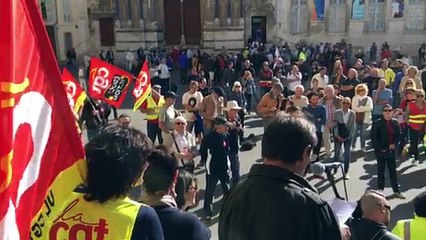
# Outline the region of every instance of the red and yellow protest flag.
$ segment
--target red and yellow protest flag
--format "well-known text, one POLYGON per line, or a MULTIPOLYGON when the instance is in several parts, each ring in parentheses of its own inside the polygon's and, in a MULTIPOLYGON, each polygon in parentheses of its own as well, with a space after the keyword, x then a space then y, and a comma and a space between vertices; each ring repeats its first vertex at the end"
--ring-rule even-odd
POLYGON ((84 104, 85 99, 86 100, 87 96, 83 89, 80 85, 75 79, 73 75, 71 74, 67 68, 64 68, 62 72, 61 78, 67 95, 69 104, 73 110, 77 115, 79 111, 84 104))
POLYGON ((151 91, 151 83, 148 65, 146 60, 145 61, 137 78, 136 79, 135 85, 132 94, 136 99, 134 104, 133 111, 136 111, 142 104, 146 99, 150 93, 151 91))
POLYGON ((0 82, 0 218, 0 239, 55 239, 49 233, 51 224, 68 204, 69 195, 77 185, 81 184, 84 178, 85 170, 84 151, 75 127, 73 114, 68 104, 66 94, 64 90, 59 69, 36 0, 5 0, 1 2, 0 15, 0 54, 2 58, 0 82))
POLYGON ((97 58, 91 58, 89 80, 89 94, 92 98, 96 99, 100 99, 117 108, 119 108, 124 100, 131 80, 133 79, 133 75, 123 70, 108 63, 97 58))

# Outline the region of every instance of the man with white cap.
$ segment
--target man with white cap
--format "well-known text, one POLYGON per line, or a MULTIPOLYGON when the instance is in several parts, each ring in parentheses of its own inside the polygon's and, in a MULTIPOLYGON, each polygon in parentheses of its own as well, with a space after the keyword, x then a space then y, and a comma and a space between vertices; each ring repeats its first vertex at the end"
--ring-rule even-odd
POLYGON ((239 150, 239 146, 238 142, 239 136, 241 140, 243 134, 243 130, 240 118, 239 119, 238 113, 241 109, 241 108, 236 101, 228 101, 226 107, 223 109, 226 113, 226 117, 229 124, 229 134, 228 138, 229 142, 229 155, 230 165, 232 177, 232 185, 237 184, 240 179, 240 173, 239 150))

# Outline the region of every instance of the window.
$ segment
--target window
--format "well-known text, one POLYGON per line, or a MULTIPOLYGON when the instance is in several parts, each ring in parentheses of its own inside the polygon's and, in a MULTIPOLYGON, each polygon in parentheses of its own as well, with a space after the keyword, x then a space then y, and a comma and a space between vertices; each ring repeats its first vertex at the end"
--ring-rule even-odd
POLYGON ((43 20, 47 20, 47 15, 46 4, 44 1, 40 3, 41 12, 43 20))
POLYGON ((404 0, 392 0, 391 11, 392 9, 391 16, 394 18, 403 18, 404 16, 404 10, 405 4, 404 0))
POLYGON ((385 31, 386 13, 386 4, 384 0, 369 0, 368 11, 368 18, 366 24, 366 31, 369 32, 381 31, 385 31))
POLYGON ((346 9, 347 7, 345 1, 346 0, 330 0, 330 5, 328 11, 328 21, 327 28, 328 32, 335 33, 342 33, 346 31, 346 25, 347 13, 346 9))
POLYGON ((64 18, 64 22, 71 22, 71 12, 70 5, 69 1, 71 0, 63 0, 63 10, 64 18))
POLYGON ((365 1, 367 0, 352 0, 351 11, 351 18, 354 20, 361 20, 365 18, 365 1))
POLYGON ((410 0, 405 10, 405 17, 404 22, 406 30, 415 31, 420 31, 425 30, 426 12, 426 1, 424 0, 410 0))
POLYGON ((307 27, 308 11, 307 0, 291 0, 290 19, 289 24, 290 22, 290 33, 296 34, 299 33, 306 33, 307 31, 307 27))

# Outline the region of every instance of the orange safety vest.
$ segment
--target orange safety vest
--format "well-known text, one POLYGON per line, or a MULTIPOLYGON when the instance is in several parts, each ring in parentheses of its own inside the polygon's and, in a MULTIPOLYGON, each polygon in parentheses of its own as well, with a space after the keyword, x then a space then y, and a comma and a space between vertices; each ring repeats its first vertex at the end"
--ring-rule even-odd
POLYGON ((426 106, 422 109, 418 108, 415 101, 408 103, 409 113, 408 120, 408 124, 412 129, 417 130, 421 130, 423 127, 426 121, 426 106))

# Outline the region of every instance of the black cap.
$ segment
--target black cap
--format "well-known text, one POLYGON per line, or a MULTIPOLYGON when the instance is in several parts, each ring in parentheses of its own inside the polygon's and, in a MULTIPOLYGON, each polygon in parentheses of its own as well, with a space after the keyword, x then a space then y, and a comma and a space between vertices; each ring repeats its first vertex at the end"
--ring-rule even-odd
POLYGON ((213 93, 214 91, 218 96, 223 97, 225 95, 224 90, 220 87, 216 87, 213 89, 213 93))
POLYGON ((413 203, 415 211, 415 214, 420 217, 426 217, 426 192, 424 192, 418 195, 413 199, 413 203))
POLYGON ((230 124, 226 119, 226 118, 219 116, 217 117, 215 117, 214 121, 215 125, 225 125, 230 126, 230 124))
POLYGON ((164 98, 175 98, 175 99, 179 97, 172 91, 169 91, 163 94, 164 98))

